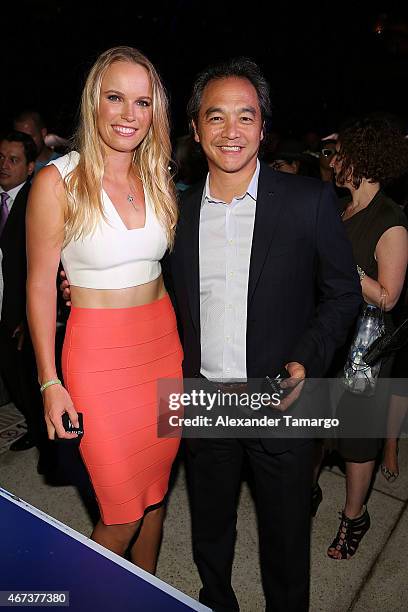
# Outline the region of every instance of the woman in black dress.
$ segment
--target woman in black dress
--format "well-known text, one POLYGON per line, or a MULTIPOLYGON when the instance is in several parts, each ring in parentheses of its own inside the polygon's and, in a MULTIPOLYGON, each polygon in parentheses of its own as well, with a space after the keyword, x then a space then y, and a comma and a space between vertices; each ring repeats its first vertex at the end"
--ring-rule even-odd
MULTIPOLYGON (((384 444, 383 453, 383 457, 381 465, 381 472, 384 477, 389 483, 393 483, 399 476, 398 453, 398 442, 402 426, 408 412, 408 342, 397 352, 392 371, 392 393, 389 406, 387 429, 387 436, 384 444)), ((401 325, 408 317, 408 275, 406 275, 405 284, 398 304, 393 313, 395 325, 401 325)), ((408 217, 408 204, 406 204, 404 210, 405 215, 408 217)))
MULTIPOLYGON (((408 248, 407 219, 398 205, 384 194, 381 188, 388 182, 404 173, 408 167, 408 143, 398 129, 385 118, 373 116, 351 123, 340 132, 335 154, 331 162, 335 175, 337 185, 348 189, 351 197, 346 201, 342 216, 346 231, 351 241, 365 303, 385 308, 385 328, 390 329, 392 325, 390 312, 398 301, 403 285, 408 261, 408 248)), ((337 440, 337 448, 346 465, 346 499, 338 532, 328 550, 328 555, 335 559, 349 559, 356 551, 361 539, 370 526, 370 518, 365 504, 373 474, 376 459, 382 444, 381 439, 373 437, 359 438, 355 437, 337 440)), ((374 398, 355 395, 347 391, 343 395, 338 408, 341 418, 349 423, 356 419, 357 411, 362 423, 370 423, 373 407, 383 405, 384 397, 380 391, 374 398)), ((380 376, 389 378, 392 363, 388 360, 381 368, 380 376)))

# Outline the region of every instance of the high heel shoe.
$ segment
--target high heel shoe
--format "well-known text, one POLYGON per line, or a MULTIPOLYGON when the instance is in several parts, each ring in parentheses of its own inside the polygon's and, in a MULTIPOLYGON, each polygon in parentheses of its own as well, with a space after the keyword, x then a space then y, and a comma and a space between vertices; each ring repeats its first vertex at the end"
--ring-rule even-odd
POLYGON ((367 509, 366 507, 364 513, 359 517, 355 519, 351 519, 345 515, 344 511, 339 514, 341 520, 339 528, 336 536, 329 548, 327 553, 330 558, 337 560, 349 559, 355 554, 362 539, 370 527, 371 522, 367 509), (340 557, 338 557, 333 554, 336 551, 340 552, 340 557))
POLYGON ((385 464, 381 464, 380 469, 381 469, 381 473, 383 476, 389 483, 393 483, 398 478, 399 474, 399 472, 395 472, 390 470, 385 464))
MULTIPOLYGON (((390 483, 393 483, 397 479, 399 475, 399 471, 395 471, 391 470, 383 463, 381 463, 380 467, 381 473, 386 480, 390 483)), ((398 444, 396 450, 397 461, 398 461, 398 457, 399 449, 398 444)))
POLYGON ((313 487, 312 490, 311 510, 311 514, 314 518, 316 514, 323 497, 321 488, 317 482, 313 487))

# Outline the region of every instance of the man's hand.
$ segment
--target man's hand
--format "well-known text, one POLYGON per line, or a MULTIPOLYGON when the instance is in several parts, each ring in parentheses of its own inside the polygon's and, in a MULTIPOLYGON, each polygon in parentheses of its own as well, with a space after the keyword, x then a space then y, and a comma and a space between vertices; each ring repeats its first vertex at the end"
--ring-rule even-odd
POLYGON ((70 296, 71 298, 70 286, 65 274, 64 270, 61 270, 60 273, 61 282, 59 287, 62 293, 62 296, 66 303, 67 308, 71 306, 70 296))
POLYGON ((16 328, 11 337, 17 339, 17 350, 21 352, 24 343, 25 333, 25 329, 24 324, 22 321, 16 328))
POLYGON ((290 375, 290 378, 284 379, 281 384, 281 388, 294 388, 281 402, 279 406, 276 406, 276 409, 282 411, 286 411, 299 397, 304 385, 304 380, 306 376, 306 372, 304 366, 297 362, 289 362, 285 367, 290 375))

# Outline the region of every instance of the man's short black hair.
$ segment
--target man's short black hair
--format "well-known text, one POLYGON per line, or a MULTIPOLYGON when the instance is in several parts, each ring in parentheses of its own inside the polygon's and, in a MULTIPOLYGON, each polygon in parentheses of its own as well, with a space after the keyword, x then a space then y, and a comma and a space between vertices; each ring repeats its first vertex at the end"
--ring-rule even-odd
POLYGON ((247 79, 254 87, 258 97, 262 118, 264 120, 271 115, 271 106, 269 92, 269 86, 258 65, 253 61, 248 58, 240 57, 208 67, 199 73, 193 86, 193 91, 187 106, 187 113, 189 120, 197 124, 198 117, 204 90, 208 83, 214 80, 219 80, 232 77, 243 78, 247 79))
POLYGON ((16 130, 12 130, 5 135, 0 141, 15 142, 20 142, 23 146, 27 165, 28 164, 35 161, 37 157, 37 148, 34 141, 31 136, 25 133, 16 130))

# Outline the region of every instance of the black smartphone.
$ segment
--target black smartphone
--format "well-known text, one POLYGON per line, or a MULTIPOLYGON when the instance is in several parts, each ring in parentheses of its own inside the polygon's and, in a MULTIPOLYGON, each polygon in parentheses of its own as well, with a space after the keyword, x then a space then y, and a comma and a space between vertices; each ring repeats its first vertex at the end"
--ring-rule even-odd
POLYGON ((69 433, 76 433, 79 437, 83 436, 84 432, 83 425, 83 414, 79 412, 78 415, 79 427, 75 428, 71 421, 67 412, 65 412, 62 416, 62 421, 65 431, 69 433))
POLYGON ((278 394, 281 400, 291 393, 294 387, 284 387, 282 388, 280 383, 284 380, 291 377, 286 368, 282 368, 274 377, 266 376, 263 383, 263 391, 270 394, 278 394))

